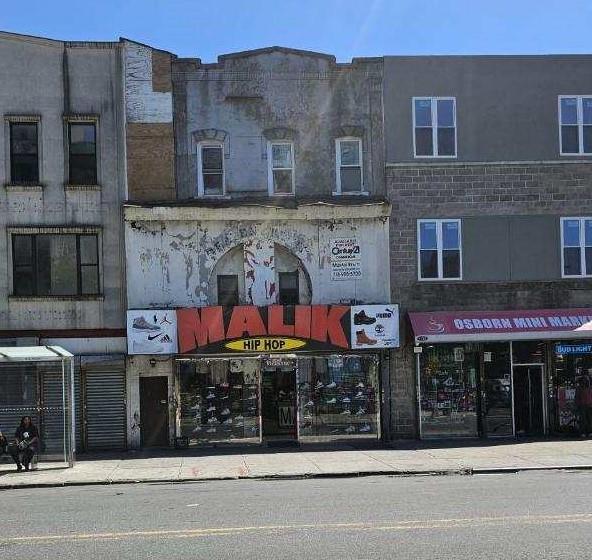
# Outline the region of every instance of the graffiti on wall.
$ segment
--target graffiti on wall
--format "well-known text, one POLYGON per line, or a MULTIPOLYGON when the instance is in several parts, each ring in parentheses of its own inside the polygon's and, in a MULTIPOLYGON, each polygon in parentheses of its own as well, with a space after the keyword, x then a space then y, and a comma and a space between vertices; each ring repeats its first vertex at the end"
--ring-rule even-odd
POLYGON ((245 287, 248 304, 262 306, 276 303, 277 299, 277 295, 275 275, 274 242, 263 240, 250 240, 244 242, 244 259, 245 287))

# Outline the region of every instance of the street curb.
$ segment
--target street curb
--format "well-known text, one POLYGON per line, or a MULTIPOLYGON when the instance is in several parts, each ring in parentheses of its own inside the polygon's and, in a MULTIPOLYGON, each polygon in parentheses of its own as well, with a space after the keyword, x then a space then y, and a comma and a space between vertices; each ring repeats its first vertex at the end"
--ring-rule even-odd
POLYGON ((357 471, 337 473, 324 473, 282 474, 227 477, 184 478, 174 479, 143 479, 139 480, 134 478, 113 480, 73 481, 21 484, 0 484, 0 490, 70 487, 83 486, 105 486, 129 484, 167 484, 198 483, 218 481, 255 480, 269 481, 318 479, 327 478, 359 478, 377 476, 404 477, 421 476, 469 476, 483 474, 513 474, 521 472, 542 471, 569 471, 592 470, 592 464, 588 465, 565 465, 518 467, 467 468, 455 469, 430 469, 418 471, 392 470, 357 471))

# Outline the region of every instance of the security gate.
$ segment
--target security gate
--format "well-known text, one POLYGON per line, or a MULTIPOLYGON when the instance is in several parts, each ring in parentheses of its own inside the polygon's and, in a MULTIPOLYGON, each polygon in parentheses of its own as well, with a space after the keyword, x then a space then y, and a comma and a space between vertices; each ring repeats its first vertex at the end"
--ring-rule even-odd
POLYGON ((126 403, 125 399, 126 391, 125 365, 123 360, 86 364, 83 368, 84 400, 85 450, 120 449, 126 448, 126 403))

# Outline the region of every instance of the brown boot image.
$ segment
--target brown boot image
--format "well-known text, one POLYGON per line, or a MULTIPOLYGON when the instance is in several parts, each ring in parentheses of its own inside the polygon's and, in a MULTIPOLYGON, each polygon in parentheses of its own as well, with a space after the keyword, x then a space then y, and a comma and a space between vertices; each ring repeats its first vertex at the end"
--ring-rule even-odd
POLYGON ((376 339, 371 339, 373 338, 368 337, 364 329, 363 329, 359 331, 356 331, 356 343, 359 344, 373 345, 377 343, 376 339))

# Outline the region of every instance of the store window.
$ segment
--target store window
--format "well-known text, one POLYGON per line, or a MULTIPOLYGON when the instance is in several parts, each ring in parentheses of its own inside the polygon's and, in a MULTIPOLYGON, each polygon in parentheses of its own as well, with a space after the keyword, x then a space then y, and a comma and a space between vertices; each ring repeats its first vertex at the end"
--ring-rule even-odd
POLYGON ((546 343, 541 341, 512 341, 513 363, 516 364, 541 364, 545 363, 546 343))
POLYGON ((567 278, 572 277, 592 276, 592 217, 586 217, 584 218, 561 218, 561 225, 562 255, 562 275, 567 278))
POLYGON ((77 122, 69 124, 69 184, 76 185, 95 185, 97 181, 96 131, 96 124, 93 122, 77 122))
POLYGON ((192 445, 238 440, 255 443, 260 442, 259 387, 260 370, 259 359, 248 359, 201 359, 186 361, 178 361, 180 387, 179 392, 179 416, 180 436, 187 437, 192 445))
POLYGON ((558 431, 566 433, 592 435, 592 341, 579 341, 567 343, 556 343, 553 348, 554 354, 555 383, 557 396, 556 403, 556 419, 558 431))
POLYGON ((13 277, 13 293, 17 296, 60 296, 97 295, 99 291, 98 235, 90 234, 13 234, 12 239, 13 277))
POLYGON ((12 183, 35 183, 39 181, 39 160, 38 137, 38 122, 10 122, 10 179, 12 183))
POLYGON ((379 385, 379 362, 377 358, 369 356, 355 356, 336 355, 325 357, 303 358, 298 359, 298 380, 300 437, 305 440, 379 437, 379 410, 380 406, 379 385))
POLYGON ((420 416, 422 437, 441 437, 478 436, 478 418, 477 409, 478 391, 479 353, 470 345, 439 344, 425 347, 420 355, 420 416))
POLYGON ((418 221, 418 262, 419 280, 461 279, 462 275, 461 254, 461 221, 457 219, 452 220, 446 219, 437 219, 431 220, 423 219, 418 221))
POLYGON ((483 370, 482 401, 481 405, 484 431, 488 437, 505 436, 511 436, 513 431, 512 396, 512 385, 510 351, 510 343, 487 343, 482 346, 483 362, 483 370))
POLYGON ((414 157, 456 157, 456 117, 455 98, 429 97, 413 98, 414 144, 414 157))

